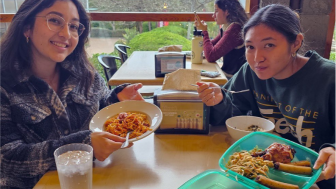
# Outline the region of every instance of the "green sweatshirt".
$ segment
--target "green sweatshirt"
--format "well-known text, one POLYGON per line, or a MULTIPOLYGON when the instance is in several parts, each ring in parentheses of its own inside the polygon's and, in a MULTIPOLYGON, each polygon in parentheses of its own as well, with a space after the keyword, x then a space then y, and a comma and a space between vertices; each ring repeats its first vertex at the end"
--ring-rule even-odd
MULTIPOLYGON (((211 107, 210 114, 210 122, 212 125, 225 124, 226 119, 233 116, 250 114, 268 119, 275 124, 275 131, 285 138, 310 148, 318 152, 322 147, 331 146, 335 147, 335 63, 329 60, 323 58, 313 51, 308 51, 305 56, 310 58, 308 62, 297 72, 288 78, 279 80, 273 78, 261 81, 246 62, 224 87, 229 90, 240 91, 238 90, 250 89, 250 92, 231 94, 227 94, 223 91, 224 98, 222 102, 215 106, 211 107)), ((335 179, 325 180, 317 183, 320 188, 335 188, 335 179)))

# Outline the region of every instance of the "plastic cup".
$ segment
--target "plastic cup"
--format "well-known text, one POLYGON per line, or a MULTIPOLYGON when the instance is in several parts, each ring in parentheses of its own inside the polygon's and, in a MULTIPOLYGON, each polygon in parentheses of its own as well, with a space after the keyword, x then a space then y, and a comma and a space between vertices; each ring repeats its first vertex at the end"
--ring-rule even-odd
POLYGON ((60 183, 62 189, 92 189, 92 171, 93 153, 93 149, 90 145, 78 143, 73 143, 75 144, 71 144, 65 145, 60 147, 55 150, 54 155, 60 183))

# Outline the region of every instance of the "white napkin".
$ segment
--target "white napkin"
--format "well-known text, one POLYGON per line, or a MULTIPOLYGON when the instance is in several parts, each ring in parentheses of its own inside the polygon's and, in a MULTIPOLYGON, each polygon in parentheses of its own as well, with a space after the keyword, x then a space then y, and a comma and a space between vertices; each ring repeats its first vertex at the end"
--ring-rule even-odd
POLYGON ((182 45, 171 45, 169 46, 165 46, 158 49, 159 52, 169 52, 167 51, 181 52, 182 50, 182 45))
POLYGON ((162 90, 172 90, 191 91, 197 91, 197 87, 195 86, 190 85, 192 84, 196 84, 196 82, 201 81, 201 72, 200 70, 186 69, 179 69, 171 73, 166 74, 164 80, 162 88, 162 90))

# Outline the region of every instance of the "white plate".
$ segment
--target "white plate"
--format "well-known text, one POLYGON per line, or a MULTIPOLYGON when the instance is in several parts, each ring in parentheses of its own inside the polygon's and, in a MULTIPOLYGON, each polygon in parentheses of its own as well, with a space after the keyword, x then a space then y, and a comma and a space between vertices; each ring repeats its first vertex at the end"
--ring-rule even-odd
POLYGON ((151 123, 150 129, 151 128, 152 130, 146 132, 140 136, 129 140, 131 142, 133 142, 141 139, 144 138, 156 130, 159 126, 162 120, 162 113, 160 109, 160 108, 155 105, 154 104, 143 101, 122 101, 124 102, 120 102, 112 104, 104 108, 95 114, 95 115, 91 120, 89 127, 93 132, 101 132, 104 130, 104 126, 103 126, 107 119, 122 112, 132 111, 141 112, 146 114, 149 116, 148 118, 151 123))

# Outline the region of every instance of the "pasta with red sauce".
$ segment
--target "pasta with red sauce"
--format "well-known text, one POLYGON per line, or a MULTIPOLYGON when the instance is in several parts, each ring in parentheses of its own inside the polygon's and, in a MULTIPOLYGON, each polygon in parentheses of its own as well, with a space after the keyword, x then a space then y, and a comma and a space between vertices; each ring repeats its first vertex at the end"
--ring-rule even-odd
POLYGON ((135 138, 141 135, 147 131, 151 131, 152 130, 150 127, 150 123, 146 115, 142 113, 136 112, 123 112, 108 119, 104 124, 105 131, 112 133, 112 134, 117 135, 125 138, 128 131, 134 131, 130 134, 129 138, 135 138))

